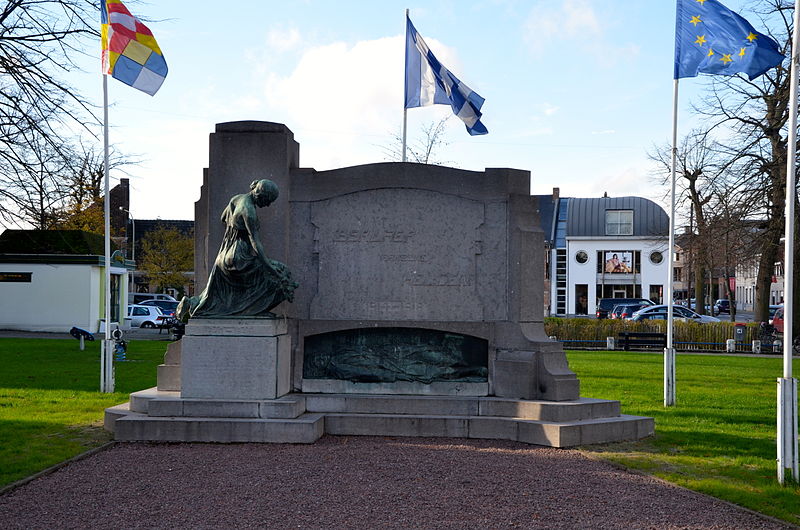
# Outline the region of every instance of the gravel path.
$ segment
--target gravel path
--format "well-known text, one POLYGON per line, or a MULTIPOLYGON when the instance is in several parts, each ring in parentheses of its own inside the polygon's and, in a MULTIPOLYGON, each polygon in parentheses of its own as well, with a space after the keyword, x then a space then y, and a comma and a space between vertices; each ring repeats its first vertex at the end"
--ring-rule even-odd
POLYGON ((0 496, 0 529, 138 528, 207 529, 238 528, 431 528, 664 529, 772 529, 788 527, 710 498, 585 457, 575 451, 544 448, 503 441, 448 439, 326 436, 313 445, 267 444, 121 444, 73 463, 0 496))

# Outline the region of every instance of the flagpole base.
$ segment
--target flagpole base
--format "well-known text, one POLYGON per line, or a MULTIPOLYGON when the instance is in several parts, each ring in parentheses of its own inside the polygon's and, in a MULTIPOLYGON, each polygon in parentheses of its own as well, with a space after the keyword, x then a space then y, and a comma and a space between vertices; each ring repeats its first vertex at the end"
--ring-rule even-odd
POLYGON ((800 481, 798 473, 798 407, 797 378, 777 378, 778 387, 777 442, 778 481, 783 485, 790 479, 796 482, 800 481))
POLYGON ((100 393, 113 393, 115 388, 115 383, 113 362, 114 340, 104 339, 101 343, 101 370, 100 393))
POLYGON ((674 406, 676 401, 675 382, 675 348, 664 348, 664 407, 674 406))

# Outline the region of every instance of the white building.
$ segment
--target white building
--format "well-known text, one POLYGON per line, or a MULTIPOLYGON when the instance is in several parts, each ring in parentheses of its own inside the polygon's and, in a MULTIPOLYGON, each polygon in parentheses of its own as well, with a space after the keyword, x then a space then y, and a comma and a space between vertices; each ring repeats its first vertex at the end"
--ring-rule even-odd
MULTIPOLYGON (((757 283, 758 268, 758 264, 760 260, 760 254, 756 254, 746 263, 737 265, 736 270, 736 302, 737 310, 750 311, 754 311, 757 297, 756 287, 757 283)), ((769 301, 769 305, 776 305, 784 303, 784 272, 783 261, 779 261, 774 264, 773 273, 771 279, 769 301)))
POLYGON ((639 197, 561 198, 555 188, 553 196, 539 196, 540 217, 548 246, 549 258, 545 275, 549 282, 549 314, 561 316, 594 314, 599 299, 644 297, 658 303, 664 302, 664 287, 667 281, 669 219, 663 209, 652 201, 639 197))
MULTIPOLYGON (((73 326, 98 333, 105 311, 105 285, 102 237, 77 231, 6 230, 0 237, 0 329, 54 332, 68 332, 73 326), (97 245, 98 237, 100 244, 99 256, 97 245)), ((133 264, 120 259, 112 259, 111 274, 111 309, 112 323, 124 322, 128 270, 133 264)))

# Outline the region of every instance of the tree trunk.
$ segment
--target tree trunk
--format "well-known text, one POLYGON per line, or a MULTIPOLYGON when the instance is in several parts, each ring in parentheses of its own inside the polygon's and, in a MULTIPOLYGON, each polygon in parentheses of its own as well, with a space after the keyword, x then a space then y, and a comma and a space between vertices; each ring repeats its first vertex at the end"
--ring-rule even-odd
POLYGON ((699 314, 705 314, 705 305, 704 301, 705 297, 705 274, 703 254, 699 249, 696 254, 695 260, 695 305, 692 309, 699 314))
POLYGON ((780 232, 776 232, 775 228, 775 224, 782 224, 778 218, 776 223, 774 219, 770 221, 770 226, 764 235, 756 283, 756 297, 754 311, 754 321, 759 322, 768 322, 769 318, 770 292, 775 263, 778 257, 778 250, 780 239, 780 232))
POLYGON ((724 283, 724 289, 725 295, 728 300, 729 304, 729 318, 731 322, 735 322, 736 316, 736 298, 735 289, 730 289, 730 282, 731 278, 729 269, 726 265, 723 272, 724 283))

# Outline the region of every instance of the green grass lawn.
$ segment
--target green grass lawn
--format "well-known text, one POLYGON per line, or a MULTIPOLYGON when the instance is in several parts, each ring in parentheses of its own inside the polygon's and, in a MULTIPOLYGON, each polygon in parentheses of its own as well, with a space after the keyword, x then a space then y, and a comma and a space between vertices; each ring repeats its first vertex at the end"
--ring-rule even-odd
MULTIPOLYGON (((637 442, 582 447, 586 452, 617 463, 652 474, 679 485, 717 497, 796 524, 800 523, 800 487, 781 487, 776 481, 776 429, 777 399, 776 378, 782 375, 781 358, 760 358, 714 355, 678 355, 676 362, 676 405, 668 408, 663 407, 663 363, 661 354, 629 352, 575 352, 568 352, 569 365, 581 379, 581 396, 620 400, 623 413, 655 417, 656 436, 637 442)), ((795 376, 800 365, 795 359, 794 370, 795 376)))
MULTIPOLYGON (((656 435, 646 440, 580 448, 586 453, 661 477, 669 481, 798 524, 800 520, 800 487, 781 487, 776 480, 776 378, 782 374, 781 359, 709 355, 677 355, 677 406, 663 408, 662 357, 656 354, 629 352, 568 352, 569 364, 581 380, 581 396, 620 400, 623 413, 655 417, 656 435)), ((116 394, 99 393, 99 342, 87 343, 86 351, 80 352, 77 341, 40 339, 0 339, 0 488, 111 440, 111 436, 102 429, 103 409, 127 401, 130 392, 155 386, 156 366, 162 362, 166 341, 132 341, 128 348, 128 362, 116 363, 116 394)))
POLYGON ((111 435, 102 429, 104 408, 128 401, 129 392, 154 386, 156 381, 156 366, 161 363, 168 343, 161 341, 131 341, 128 345, 127 362, 115 363, 115 394, 100 394, 100 341, 87 342, 85 351, 80 351, 77 340, 0 338, 0 457, 0 487, 33 474, 111 440, 111 435))

